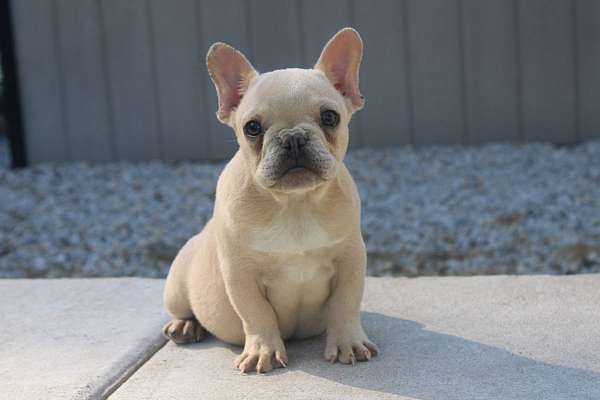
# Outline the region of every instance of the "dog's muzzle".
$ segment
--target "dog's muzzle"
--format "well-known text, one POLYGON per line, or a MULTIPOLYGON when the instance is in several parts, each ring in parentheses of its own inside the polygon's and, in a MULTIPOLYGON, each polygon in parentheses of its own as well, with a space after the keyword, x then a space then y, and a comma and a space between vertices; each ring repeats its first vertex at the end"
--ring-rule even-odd
POLYGON ((285 128, 275 132, 264 148, 265 153, 259 167, 258 174, 265 186, 270 187, 283 178, 294 176, 294 182, 299 181, 299 176, 305 176, 307 181, 313 181, 315 176, 321 179, 329 179, 335 172, 335 159, 319 138, 316 133, 305 127, 296 126, 291 128, 285 128))

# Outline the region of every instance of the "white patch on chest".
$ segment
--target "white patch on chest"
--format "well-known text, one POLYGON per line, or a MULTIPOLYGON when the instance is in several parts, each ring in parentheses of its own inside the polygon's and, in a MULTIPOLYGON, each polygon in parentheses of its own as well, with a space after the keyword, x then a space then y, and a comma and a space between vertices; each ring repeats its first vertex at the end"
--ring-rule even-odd
POLYGON ((297 254, 301 254, 308 251, 330 246, 334 244, 338 241, 333 238, 320 226, 318 222, 308 211, 298 210, 284 212, 273 219, 269 225, 263 228, 257 229, 253 232, 252 239, 252 245, 255 249, 263 252, 297 254))
POLYGON ((287 284, 294 285, 301 285, 307 283, 321 280, 325 281, 328 276, 330 275, 328 270, 316 260, 308 257, 305 257, 299 260, 295 260, 293 259, 281 265, 279 269, 279 273, 278 277, 287 284))

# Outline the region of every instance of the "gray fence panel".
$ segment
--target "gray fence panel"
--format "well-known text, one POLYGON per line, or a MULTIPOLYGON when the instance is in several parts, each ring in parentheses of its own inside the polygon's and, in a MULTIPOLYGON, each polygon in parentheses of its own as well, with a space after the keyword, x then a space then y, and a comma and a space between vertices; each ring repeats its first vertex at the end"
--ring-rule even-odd
POLYGON ((361 71, 361 87, 366 99, 365 108, 360 113, 359 128, 363 137, 363 143, 370 144, 375 147, 406 144, 411 143, 411 133, 409 83, 407 52, 405 2, 390 0, 388 1, 367 2, 359 1, 355 2, 354 14, 355 24, 365 43, 364 62, 361 71))
POLYGON ((520 139, 519 112, 518 63, 515 12, 514 3, 506 0, 462 0, 462 9, 466 103, 467 115, 467 131, 470 143, 477 143, 493 141, 516 141, 520 139))
POLYGON ((205 62, 201 47, 197 5, 194 0, 173 0, 168 2, 161 0, 152 0, 150 4, 152 33, 154 48, 154 63, 156 70, 158 100, 164 157, 168 159, 187 160, 207 159, 209 155, 208 136, 205 132, 207 125, 203 93, 204 87, 205 62))
POLYGON ((26 142, 28 157, 31 162, 61 161, 70 159, 69 145, 64 118, 63 107, 62 73, 57 52, 56 11, 53 3, 45 0, 21 0, 12 2, 20 85, 24 116, 24 125, 26 133, 26 142))
POLYGON ((411 96, 413 100, 414 122, 414 139, 417 144, 439 143, 452 144, 464 142, 465 136, 463 79, 462 74, 460 32, 459 21, 460 15, 457 1, 443 0, 408 0, 409 51, 411 74, 411 96))
POLYGON ((107 87, 102 48, 103 33, 99 18, 99 3, 94 0, 82 0, 75 2, 68 0, 57 0, 58 57, 60 57, 64 84, 64 111, 66 118, 66 131, 73 160, 107 161, 114 158, 114 139, 111 127, 109 104, 107 100, 107 87))
POLYGON ((104 28, 106 35, 107 53, 110 81, 112 110, 115 127, 117 155, 118 159, 137 160, 159 159, 163 153, 160 129, 160 117, 157 105, 157 86, 155 78, 153 48, 151 37, 149 4, 143 0, 103 0, 102 4, 104 28))
POLYGON ((525 139, 535 141, 549 140, 555 142, 568 142, 573 140, 576 128, 575 113, 574 48, 572 2, 567 0, 520 0, 519 5, 519 17, 521 73, 523 104, 523 126, 525 139))
POLYGON ((579 134, 578 139, 590 139, 600 137, 600 10, 600 3, 596 0, 578 0, 576 4, 577 42, 577 56, 576 60, 578 81, 577 81, 579 134))
POLYGON ((443 143, 479 143, 491 141, 548 141, 561 143, 600 137, 600 23, 600 6, 597 0, 385 0, 371 2, 359 0, 173 0, 12 0, 28 155, 32 162, 75 160, 221 159, 230 157, 237 147, 233 132, 216 119, 217 98, 205 66, 205 52, 214 41, 226 41, 244 52, 260 72, 283 67, 311 67, 325 42, 342 26, 356 26, 365 41, 365 57, 361 74, 361 88, 367 98, 366 107, 353 119, 351 147, 443 143))

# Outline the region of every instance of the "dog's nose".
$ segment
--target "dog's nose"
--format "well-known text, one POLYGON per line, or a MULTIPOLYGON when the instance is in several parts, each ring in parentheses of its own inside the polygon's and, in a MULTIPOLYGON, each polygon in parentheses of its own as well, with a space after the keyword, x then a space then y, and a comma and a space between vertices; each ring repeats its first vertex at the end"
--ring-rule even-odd
POLYGON ((301 149, 305 146, 308 138, 307 132, 302 129, 289 129, 281 132, 282 147, 288 152, 289 156, 295 159, 299 158, 301 149))

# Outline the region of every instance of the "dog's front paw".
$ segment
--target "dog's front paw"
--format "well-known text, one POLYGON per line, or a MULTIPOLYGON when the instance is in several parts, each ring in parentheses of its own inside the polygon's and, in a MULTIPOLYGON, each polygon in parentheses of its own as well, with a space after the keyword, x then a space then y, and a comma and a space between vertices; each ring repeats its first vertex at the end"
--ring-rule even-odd
POLYGON ((356 361, 368 361, 373 357, 378 355, 379 351, 376 345, 370 341, 360 327, 355 329, 347 329, 340 332, 328 332, 327 337, 326 346, 324 356, 330 363, 335 363, 337 359, 342 363, 355 365, 356 361))
POLYGON ((259 335, 248 335, 246 337, 244 349, 242 353, 235 361, 234 366, 244 373, 250 372, 254 370, 258 373, 266 373, 274 368, 286 367, 288 362, 285 348, 281 337, 270 338, 259 335))

